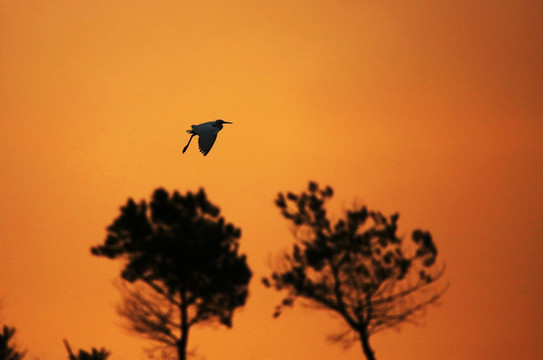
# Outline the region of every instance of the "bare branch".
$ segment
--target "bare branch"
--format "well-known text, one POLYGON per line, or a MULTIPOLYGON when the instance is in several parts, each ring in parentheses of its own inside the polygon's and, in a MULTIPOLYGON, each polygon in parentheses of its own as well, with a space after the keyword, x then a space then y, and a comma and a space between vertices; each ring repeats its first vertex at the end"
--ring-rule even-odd
POLYGON ((122 303, 116 308, 119 315, 127 320, 126 326, 127 330, 155 341, 174 346, 179 339, 171 330, 178 328, 179 324, 173 321, 173 314, 177 309, 169 302, 142 286, 132 286, 125 283, 117 287, 121 290, 122 299, 122 303))
POLYGON ((181 306, 181 303, 177 300, 165 290, 153 281, 149 279, 145 278, 143 278, 144 283, 145 283, 155 291, 161 295, 166 299, 173 305, 177 307, 181 306))

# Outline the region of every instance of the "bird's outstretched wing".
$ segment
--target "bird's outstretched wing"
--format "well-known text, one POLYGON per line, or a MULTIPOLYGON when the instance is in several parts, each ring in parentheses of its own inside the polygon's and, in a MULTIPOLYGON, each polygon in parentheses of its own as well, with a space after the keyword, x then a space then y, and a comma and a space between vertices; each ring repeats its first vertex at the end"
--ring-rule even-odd
POLYGON ((198 140, 200 152, 203 153, 204 156, 208 154, 212 147, 217 137, 217 134, 209 133, 205 133, 207 134, 200 135, 198 140))

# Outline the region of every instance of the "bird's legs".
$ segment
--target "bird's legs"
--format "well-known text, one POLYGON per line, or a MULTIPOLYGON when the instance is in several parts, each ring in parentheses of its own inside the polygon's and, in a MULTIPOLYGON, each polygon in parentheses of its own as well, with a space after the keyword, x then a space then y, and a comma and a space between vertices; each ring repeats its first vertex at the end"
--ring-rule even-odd
POLYGON ((190 143, 192 139, 196 134, 192 134, 187 144, 184 148, 182 152, 185 153, 185 152, 190 144, 190 143))

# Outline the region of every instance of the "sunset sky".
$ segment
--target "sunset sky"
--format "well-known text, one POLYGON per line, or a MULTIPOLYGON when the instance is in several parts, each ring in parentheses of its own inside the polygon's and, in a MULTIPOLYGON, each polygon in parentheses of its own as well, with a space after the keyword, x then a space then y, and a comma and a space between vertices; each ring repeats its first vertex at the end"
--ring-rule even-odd
POLYGON ((358 0, 314 1, 0 0, 0 298, 3 304, 0 322, 17 327, 17 344, 29 350, 27 360, 55 360, 68 358, 61 340, 66 337, 74 348, 105 347, 112 352, 111 360, 143 360, 148 342, 123 332, 114 308, 120 297, 114 285, 122 264, 90 255, 90 247, 104 242, 107 227, 129 197, 146 201, 159 186, 184 193, 203 187, 227 220, 242 229, 241 247, 254 274, 246 306, 235 313, 232 327, 192 328, 189 345, 197 360, 245 359, 250 360, 363 359, 359 344, 347 350, 326 341, 326 336, 343 330, 342 323, 330 314, 297 305, 275 320, 271 315, 282 294, 265 288, 259 280, 270 273, 270 258, 292 246, 291 229, 272 202, 279 191, 303 191, 311 179, 336 191, 329 207, 335 218, 357 203, 386 213, 400 212, 400 235, 408 236, 415 227, 432 232, 450 287, 438 306, 429 308, 421 323, 377 334, 370 340, 378 360, 537 359, 543 357, 543 94, 543 1, 370 1, 358 0), (202 157, 194 143, 182 154, 190 125, 220 118, 235 124, 225 126, 208 156, 202 157))

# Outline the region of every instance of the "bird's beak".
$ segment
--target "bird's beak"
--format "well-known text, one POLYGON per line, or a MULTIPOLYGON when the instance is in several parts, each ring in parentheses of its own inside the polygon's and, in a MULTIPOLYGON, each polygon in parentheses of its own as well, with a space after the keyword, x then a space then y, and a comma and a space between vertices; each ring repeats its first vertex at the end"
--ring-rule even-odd
POLYGON ((223 123, 228 124, 234 124, 231 122, 223 121, 223 123))

